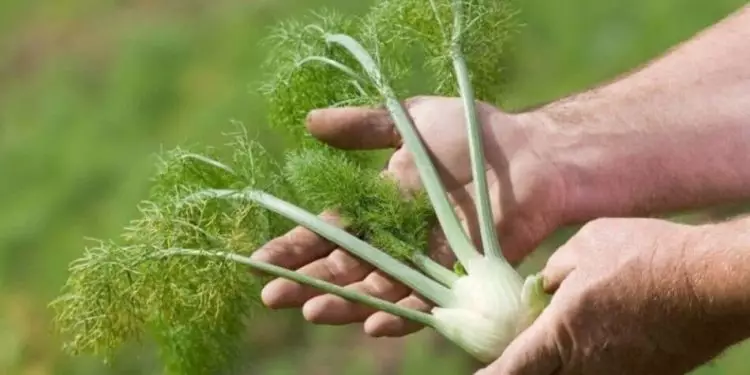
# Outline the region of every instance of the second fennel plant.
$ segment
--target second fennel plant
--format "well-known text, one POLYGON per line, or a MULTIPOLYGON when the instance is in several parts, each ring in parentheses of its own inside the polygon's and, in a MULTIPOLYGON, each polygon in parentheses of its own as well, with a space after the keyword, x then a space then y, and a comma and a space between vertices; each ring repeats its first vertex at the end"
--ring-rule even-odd
POLYGON ((275 81, 265 89, 269 97, 272 123, 286 130, 298 146, 280 167, 258 146, 241 135, 234 145, 233 163, 223 163, 218 156, 177 150, 165 160, 152 195, 155 199, 142 205, 142 215, 126 232, 127 246, 105 241, 73 264, 65 294, 55 301, 61 330, 72 335, 70 349, 108 355, 128 339, 139 339, 146 331, 156 338, 172 373, 212 373, 226 364, 235 349, 230 347, 252 302, 247 289, 259 282, 238 267, 247 266, 273 276, 286 278, 430 326, 484 363, 496 359, 512 339, 532 322, 547 302, 538 277, 523 279, 503 257, 493 224, 485 176, 481 132, 474 106, 476 93, 484 99, 497 82, 476 78, 494 63, 485 38, 503 38, 508 13, 497 7, 503 2, 487 0, 397 0, 380 2, 360 24, 330 16, 315 26, 289 24, 279 29, 283 48, 277 58, 295 61, 277 72, 275 81), (438 93, 454 93, 463 97, 484 255, 476 249, 460 225, 433 164, 397 94, 405 91, 391 85, 408 72, 397 49, 420 43, 438 93), (429 313, 413 310, 250 258, 251 251, 289 227, 290 222, 307 227, 413 289, 437 306, 429 313), (298 126, 307 110, 331 104, 385 104, 417 166, 425 189, 406 199, 395 184, 379 178, 369 154, 334 151, 305 136, 298 126), (423 254, 431 219, 436 218, 466 275, 456 274, 423 254), (310 212, 335 207, 350 224, 350 232, 330 224, 310 212), (320 86, 320 91, 302 89, 320 86))

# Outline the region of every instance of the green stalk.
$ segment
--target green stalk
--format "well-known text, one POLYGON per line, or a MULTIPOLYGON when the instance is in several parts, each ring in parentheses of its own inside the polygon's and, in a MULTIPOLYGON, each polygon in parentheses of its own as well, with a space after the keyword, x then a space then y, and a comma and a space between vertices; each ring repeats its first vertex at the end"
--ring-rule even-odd
POLYGON ((215 247, 224 246, 224 244, 222 240, 215 236, 199 226, 181 219, 176 219, 172 221, 176 224, 181 225, 194 230, 202 235, 215 247))
POLYGON ((388 245, 384 245, 384 247, 393 247, 398 253, 405 254, 409 261, 417 267, 423 273, 440 283, 450 288, 459 276, 434 260, 422 251, 414 246, 407 243, 387 233, 378 233, 378 236, 382 236, 386 240, 388 245))
POLYGON ((415 270, 407 266, 385 253, 342 229, 330 224, 301 208, 269 194, 255 190, 246 190, 240 191, 232 190, 208 189, 196 193, 186 198, 187 201, 198 198, 225 198, 252 201, 267 209, 287 218, 327 239, 398 280, 439 306, 446 306, 453 300, 449 289, 415 270))
POLYGON ((352 69, 344 64, 329 58, 321 56, 311 56, 303 59, 298 62, 296 66, 301 66, 307 63, 312 62, 317 62, 330 65, 331 66, 350 76, 352 78, 357 82, 365 82, 364 78, 359 75, 352 69))
POLYGON ((460 277, 449 270, 422 252, 416 252, 411 256, 411 261, 423 272, 442 284, 448 287, 452 287, 453 283, 460 277))
POLYGON ((185 153, 180 156, 184 159, 193 159, 223 170, 233 175, 236 175, 236 172, 230 167, 225 164, 218 161, 214 159, 207 157, 203 155, 192 153, 185 153))
POLYGON ((348 50, 361 65, 378 88, 385 99, 387 107, 408 149, 412 154, 428 195, 435 210, 438 220, 455 255, 462 263, 467 264, 473 259, 481 255, 476 250, 463 229, 447 197, 447 193, 427 151, 420 138, 412 121, 392 90, 385 81, 377 65, 371 56, 362 45, 348 35, 338 34, 326 34, 326 40, 330 43, 336 43, 348 50))
POLYGON ((454 13, 454 33, 451 43, 451 54, 461 96, 465 110, 465 118, 468 128, 471 166, 475 188, 475 205, 478 217, 482 246, 485 254, 492 258, 504 260, 495 227, 493 217, 486 174, 482 135, 482 131, 476 111, 476 103, 467 65, 461 47, 461 41, 463 30, 463 5, 461 0, 452 1, 454 13))
POLYGON ((435 321, 430 314, 400 306, 396 304, 374 297, 364 294, 324 281, 317 279, 280 267, 251 259, 247 257, 232 253, 226 252, 211 252, 202 250, 173 248, 161 251, 160 254, 165 256, 176 255, 219 257, 228 259, 232 261, 247 265, 255 269, 277 277, 281 277, 306 285, 319 289, 327 293, 333 294, 351 301, 357 302, 379 310, 417 322, 430 327, 434 327, 435 321))

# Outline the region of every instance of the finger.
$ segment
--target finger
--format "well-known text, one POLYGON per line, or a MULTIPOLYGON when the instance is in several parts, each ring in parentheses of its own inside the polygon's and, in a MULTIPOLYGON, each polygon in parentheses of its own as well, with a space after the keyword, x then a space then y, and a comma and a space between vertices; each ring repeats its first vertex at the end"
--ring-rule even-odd
MULTIPOLYGON (((303 305, 303 316, 309 321, 316 324, 338 325, 354 323, 363 321, 378 310, 359 304, 334 295, 327 294, 313 298, 303 305)), ((347 286, 352 290, 388 301, 394 302, 403 298, 409 294, 409 288, 389 278, 378 270, 369 274, 364 280, 347 286)))
MULTIPOLYGON (((385 312, 379 311, 367 318, 364 324, 364 330, 366 334, 375 337, 399 337, 416 332, 424 327, 423 325, 385 312)), ((415 310, 428 312, 433 306, 416 294, 411 294, 397 303, 398 305, 415 310)))
MULTIPOLYGON (((330 282, 341 286, 350 284, 361 280, 373 270, 372 266, 360 260, 344 250, 336 249, 326 257, 312 262, 298 269, 297 272, 317 279, 330 282)), ((307 286, 282 278, 278 278, 268 283, 263 289, 261 296, 262 301, 267 307, 276 309, 301 307, 307 301, 319 295, 324 294, 321 290, 307 286)))
POLYGON ((398 148, 401 144, 401 138, 387 109, 383 108, 345 107, 339 108, 316 109, 310 112, 307 117, 307 129, 317 139, 337 148, 344 149, 360 149, 364 150, 371 149, 398 148))
POLYGON ((548 375, 555 374, 562 365, 561 356, 554 336, 555 332, 557 314, 553 306, 549 306, 532 325, 513 340, 503 353, 500 358, 474 375, 548 375))
MULTIPOLYGON (((336 248, 336 245, 306 228, 299 225, 285 234, 272 240, 256 251, 252 255, 252 259, 290 269, 296 269, 304 265, 327 255, 336 248)), ((324 212, 319 216, 323 220, 339 227, 343 227, 338 216, 331 212, 324 212)))
POLYGON ((543 280, 543 287, 546 293, 553 293, 559 288, 561 284, 576 268, 579 260, 572 247, 566 244, 553 253, 548 260, 547 263, 541 273, 543 280))

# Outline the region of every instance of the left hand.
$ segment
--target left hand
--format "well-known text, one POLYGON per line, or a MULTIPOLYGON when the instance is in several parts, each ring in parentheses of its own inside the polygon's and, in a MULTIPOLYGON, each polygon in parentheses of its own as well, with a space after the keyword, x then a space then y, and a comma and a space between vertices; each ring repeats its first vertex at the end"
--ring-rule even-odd
MULTIPOLYGON (((527 255, 545 238, 562 224, 564 218, 580 216, 578 212, 565 212, 567 176, 572 175, 560 170, 555 157, 557 146, 571 144, 558 131, 532 114, 509 114, 486 103, 478 103, 477 109, 484 136, 487 163, 486 170, 495 222, 504 254, 510 262, 517 263, 527 255)), ((299 227, 271 241, 253 254, 255 259, 291 269, 308 276, 327 281, 414 309, 429 311, 432 306, 406 286, 303 227, 299 227)), ((480 247, 473 196, 472 176, 463 102, 460 98, 440 97, 413 97, 404 104, 425 146, 430 153, 456 212, 474 243, 480 247)), ((400 187, 408 191, 421 189, 422 182, 412 155, 403 143, 388 111, 383 108, 346 107, 315 110, 308 115, 307 128, 313 136, 333 147, 363 150, 385 148, 394 148, 384 174, 398 182, 400 187)), ((365 333, 374 336, 403 336, 423 327, 415 323, 282 278, 271 281, 262 291, 263 302, 270 308, 301 308, 305 318, 312 323, 337 325, 364 322, 365 333)), ((451 268, 455 260, 438 225, 429 240, 429 254, 442 264, 451 268)), ((333 214, 327 213, 323 217, 336 225, 339 221, 333 214)), ((600 192, 610 191, 608 186, 600 192)))
POLYGON ((699 228, 655 219, 598 219, 586 225, 551 257, 543 273, 547 292, 556 291, 551 303, 534 324, 514 340, 499 360, 477 373, 483 375, 520 375, 657 374, 662 375, 683 374, 705 362, 722 351, 727 343, 726 331, 729 319, 708 313, 707 301, 714 297, 696 295, 695 280, 702 284, 721 281, 702 280, 716 275, 696 271, 695 264, 709 264, 713 255, 696 250, 700 241, 699 228))

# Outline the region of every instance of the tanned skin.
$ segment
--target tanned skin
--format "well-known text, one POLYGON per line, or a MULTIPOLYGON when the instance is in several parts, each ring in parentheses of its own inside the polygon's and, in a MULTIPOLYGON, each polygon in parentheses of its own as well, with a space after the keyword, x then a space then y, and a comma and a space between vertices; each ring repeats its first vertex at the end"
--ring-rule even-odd
MULTIPOLYGON (((546 290, 555 294, 551 304, 538 320, 515 340, 500 359, 480 372, 485 375, 634 374, 684 374, 750 334, 750 219, 692 226, 651 219, 607 217, 635 217, 742 201, 750 198, 750 5, 635 72, 594 89, 527 112, 510 114, 483 102, 478 105, 484 133, 488 175, 495 219, 504 253, 513 262, 519 262, 559 226, 588 223, 552 256, 543 272, 546 290)), ((272 241, 254 255, 258 258, 423 311, 431 307, 408 289, 304 228, 298 228, 272 241)), ((458 98, 418 97, 405 103, 427 147, 432 153, 460 217, 473 217, 471 173, 462 104, 458 98)), ((419 177, 409 152, 404 147, 387 112, 383 109, 339 108, 314 110, 308 118, 308 130, 320 140, 343 149, 395 149, 383 177, 396 179, 406 191, 421 187, 419 177)), ((317 324, 345 324, 363 322, 365 331, 372 336, 402 336, 421 328, 398 318, 279 278, 266 285, 262 299, 271 308, 302 308, 305 318, 317 324)), ((432 255, 445 264, 451 264, 441 233, 437 228, 431 241, 432 255)), ((478 243, 476 222, 464 220, 467 229, 478 243)), ((323 213, 326 218, 336 223, 335 213, 323 213)))

